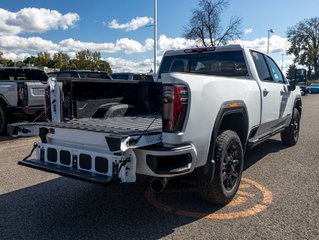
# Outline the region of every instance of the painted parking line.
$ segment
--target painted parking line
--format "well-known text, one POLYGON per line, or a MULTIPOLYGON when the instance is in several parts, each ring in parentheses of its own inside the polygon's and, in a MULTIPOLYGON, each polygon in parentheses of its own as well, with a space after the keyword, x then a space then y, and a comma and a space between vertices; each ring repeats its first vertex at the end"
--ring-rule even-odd
MULTIPOLYGON (((228 204, 222 208, 216 211, 208 212, 204 212, 192 210, 180 203, 178 204, 170 204, 165 201, 165 197, 169 197, 175 194, 187 194, 196 192, 198 189, 193 187, 184 189, 168 189, 160 194, 153 193, 150 189, 145 192, 145 196, 148 202, 153 206, 166 212, 189 217, 224 220, 238 218, 242 218, 251 216, 262 212, 266 210, 268 206, 272 203, 272 192, 261 184, 255 181, 248 178, 242 178, 242 182, 236 195, 233 201, 228 204), (180 207, 176 207, 175 205, 183 205, 185 209, 181 209, 180 207)), ((175 201, 183 201, 183 199, 179 198, 175 201)))

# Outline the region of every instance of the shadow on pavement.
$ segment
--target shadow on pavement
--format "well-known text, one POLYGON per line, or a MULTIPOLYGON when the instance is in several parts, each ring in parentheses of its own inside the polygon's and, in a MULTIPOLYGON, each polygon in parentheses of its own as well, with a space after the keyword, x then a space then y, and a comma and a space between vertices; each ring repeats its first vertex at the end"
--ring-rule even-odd
MULTIPOLYGON (((198 220, 198 218, 186 217, 163 211, 151 205, 144 196, 148 187, 149 179, 144 177, 139 178, 135 184, 117 184, 105 187, 60 177, 53 180, 19 190, 0 195, 0 239, 119 239, 160 239, 173 233, 175 229, 198 220)), ((169 182, 167 188, 163 194, 156 196, 171 207, 182 209, 191 209, 195 211, 210 214, 220 210, 222 206, 209 204, 202 200, 198 191, 181 191, 170 193, 175 189, 196 189, 196 184, 188 179, 181 178, 169 182)), ((261 159, 266 155, 285 148, 279 141, 271 139, 247 152, 245 166, 245 170, 261 159)))
MULTIPOLYGON (((56 179, 9 193, 0 195, 0 239, 116 239, 159 239, 172 233, 175 228, 192 222, 198 219, 177 216, 172 214, 166 213, 150 205, 144 197, 148 185, 148 181, 139 181, 133 184, 119 184, 105 187, 60 177, 56 179)), ((198 204, 195 200, 194 205, 198 204)))
POLYGON ((244 165, 244 171, 252 166, 267 155, 269 154, 278 152, 283 149, 287 148, 287 146, 283 145, 280 140, 273 139, 269 139, 264 142, 249 150, 246 153, 244 165))
POLYGON ((16 139, 12 137, 8 135, 6 135, 2 136, 4 135, 0 136, 0 142, 3 141, 13 140, 16 139))

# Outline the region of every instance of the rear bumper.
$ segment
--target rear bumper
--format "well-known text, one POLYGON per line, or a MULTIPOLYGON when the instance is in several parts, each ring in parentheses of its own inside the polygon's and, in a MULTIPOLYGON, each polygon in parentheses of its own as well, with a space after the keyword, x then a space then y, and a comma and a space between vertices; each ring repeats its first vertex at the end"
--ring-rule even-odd
POLYGON ((137 160, 137 173, 140 174, 156 177, 171 177, 183 175, 187 174, 193 171, 195 165, 195 161, 197 157, 197 153, 195 147, 191 144, 186 145, 165 147, 161 145, 155 145, 148 147, 134 150, 137 160))

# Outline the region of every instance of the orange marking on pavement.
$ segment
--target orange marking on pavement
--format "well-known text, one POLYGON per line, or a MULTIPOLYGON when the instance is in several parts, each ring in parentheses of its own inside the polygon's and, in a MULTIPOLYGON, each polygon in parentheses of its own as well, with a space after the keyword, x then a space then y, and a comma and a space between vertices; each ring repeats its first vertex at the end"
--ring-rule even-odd
POLYGON ((239 189, 248 188, 252 185, 249 184, 241 183, 239 187, 239 189))
POLYGON ((238 190, 240 191, 237 191, 237 195, 238 193, 239 195, 252 198, 255 197, 255 194, 250 193, 242 191, 238 190))
MULTIPOLYGON (((241 211, 225 213, 209 213, 192 211, 180 209, 176 209, 176 208, 168 205, 156 198, 156 195, 149 190, 146 191, 145 196, 149 203, 155 207, 160 209, 166 212, 174 213, 178 215, 197 218, 201 218, 212 219, 223 220, 248 217, 259 213, 266 210, 268 206, 272 203, 272 193, 264 186, 250 179, 246 178, 242 178, 242 181, 246 182, 245 184, 241 184, 242 188, 254 187, 258 189, 262 194, 262 198, 261 203, 258 203, 247 209, 241 211)), ((247 202, 249 198, 252 198, 256 196, 256 194, 249 193, 242 191, 238 191, 238 195, 240 195, 225 207, 232 207, 236 206, 243 205, 247 202)), ((188 192, 195 191, 198 189, 191 188, 177 191, 176 190, 166 191, 166 193, 171 194, 169 193, 188 192)))
POLYGON ((242 197, 240 196, 238 197, 230 202, 230 203, 227 204, 227 207, 234 207, 245 203, 248 199, 246 197, 242 197))

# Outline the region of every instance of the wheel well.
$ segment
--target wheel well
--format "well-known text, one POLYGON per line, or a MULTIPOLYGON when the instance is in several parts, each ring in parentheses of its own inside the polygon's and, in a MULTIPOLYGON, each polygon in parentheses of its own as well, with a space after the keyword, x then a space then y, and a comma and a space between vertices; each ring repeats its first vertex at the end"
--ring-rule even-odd
POLYGON ((8 104, 6 102, 0 95, 0 105, 4 105, 4 106, 8 104))
POLYGON ((224 131, 225 130, 231 130, 237 133, 241 141, 243 148, 244 149, 245 149, 248 130, 248 124, 247 117, 241 112, 237 112, 239 113, 232 113, 224 115, 224 116, 220 124, 219 131, 220 132, 224 131))
POLYGON ((298 100, 296 100, 295 104, 295 108, 297 108, 300 114, 301 117, 302 111, 302 103, 300 99, 298 100))

